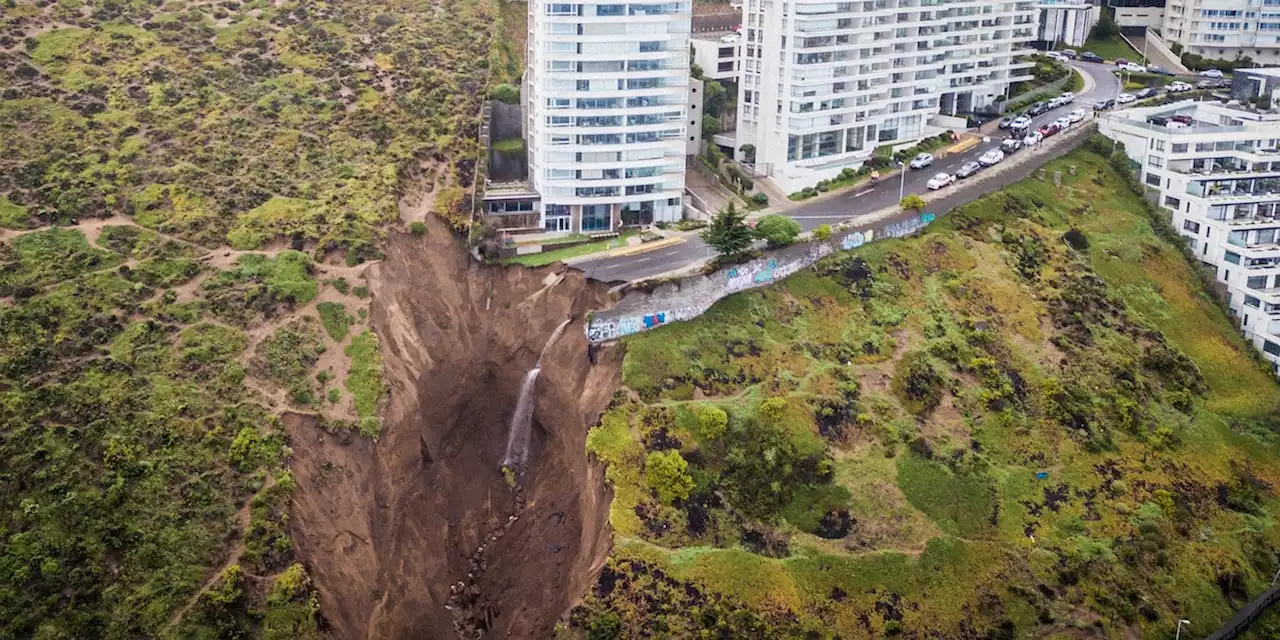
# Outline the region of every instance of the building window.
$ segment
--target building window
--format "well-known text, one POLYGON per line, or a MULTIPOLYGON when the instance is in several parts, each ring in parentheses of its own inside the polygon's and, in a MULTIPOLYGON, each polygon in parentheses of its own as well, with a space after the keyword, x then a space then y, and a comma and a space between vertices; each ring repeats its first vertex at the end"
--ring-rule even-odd
POLYGON ((1164 206, 1176 211, 1181 205, 1180 200, 1174 197, 1170 196, 1166 196, 1164 200, 1164 206))
MULTIPOLYGON (((1183 229, 1191 232, 1197 234, 1199 233, 1200 227, 1199 223, 1189 220, 1185 220, 1183 224, 1183 229)), ((1166 204, 1168 204, 1168 200, 1173 199, 1166 196, 1166 204)))
POLYGON ((547 4, 547 15, 577 15, 576 5, 572 4, 547 4))
POLYGON ((1153 167, 1160 168, 1164 167, 1164 159, 1161 157, 1152 155, 1148 157, 1148 165, 1153 167))
POLYGON ((1146 184, 1152 186, 1159 187, 1161 183, 1161 179, 1159 175, 1152 173, 1147 173, 1145 180, 1146 184))
POLYGON ((1261 302, 1259 298, 1245 294, 1243 304, 1247 306, 1258 308, 1261 306, 1261 302))
POLYGON ((1227 250, 1224 254, 1224 260, 1229 263, 1238 265, 1241 264, 1241 256, 1238 254, 1227 250))
POLYGON ((1177 143, 1172 146, 1172 153, 1183 153, 1188 151, 1188 143, 1177 143))
POLYGON ((1280 356, 1280 344, 1279 344, 1264 340, 1263 347, 1264 352, 1271 355, 1280 356))
POLYGON ((1247 279, 1246 286, 1251 289, 1259 290, 1267 288, 1267 276, 1249 276, 1247 279))
POLYGON ((625 5, 615 4, 610 5, 597 5, 596 12, 596 16, 619 16, 625 14, 625 5))
POLYGON ((1166 147, 1166 141, 1156 139, 1152 139, 1152 149, 1158 151, 1164 151, 1166 147))

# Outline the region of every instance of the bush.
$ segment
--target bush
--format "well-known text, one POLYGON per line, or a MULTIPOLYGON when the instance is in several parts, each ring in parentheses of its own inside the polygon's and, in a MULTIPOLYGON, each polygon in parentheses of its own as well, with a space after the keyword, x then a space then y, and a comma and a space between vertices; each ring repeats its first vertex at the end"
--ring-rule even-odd
POLYGON ((699 434, 704 440, 713 440, 718 439, 727 431, 728 417, 724 409, 711 405, 698 405, 695 410, 698 424, 699 434))
POLYGON ((763 193, 756 193, 750 198, 754 204, 764 206, 768 204, 769 200, 767 195, 763 193))
POLYGON ((410 224, 410 232, 417 236, 423 236, 426 232, 426 224, 422 221, 415 221, 410 224))
POLYGON ((518 87, 510 84, 500 84, 495 86, 490 90, 489 97, 494 100, 507 104, 518 104, 520 100, 520 91, 518 87))
POLYGON ((1082 252, 1087 250, 1089 246, 1089 242, 1085 233, 1077 229, 1072 228, 1063 234, 1062 239, 1075 250, 1082 252))
POLYGON ((650 453, 645 462, 645 482, 657 495, 661 502, 670 504, 677 500, 686 500, 694 486, 694 482, 687 469, 687 463, 677 450, 670 450, 650 453))
POLYGON ((916 194, 908 194, 901 200, 900 205, 902 209, 920 211, 924 209, 927 205, 927 204, 922 197, 916 194))
POLYGON ((821 224, 814 231, 814 237, 819 240, 826 240, 830 238, 832 234, 832 230, 830 224, 821 224))
POLYGON ((800 224, 789 217, 776 214, 763 216, 756 224, 756 235, 767 242, 770 248, 780 248, 790 245, 801 232, 800 224))

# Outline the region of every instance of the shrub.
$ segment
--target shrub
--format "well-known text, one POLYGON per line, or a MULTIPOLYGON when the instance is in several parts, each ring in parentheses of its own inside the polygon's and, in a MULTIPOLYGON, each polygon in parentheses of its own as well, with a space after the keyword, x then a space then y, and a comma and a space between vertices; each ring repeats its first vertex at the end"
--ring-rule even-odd
POLYGON ((694 487, 694 482, 687 469, 687 463, 676 449, 650 453, 645 462, 645 482, 657 495, 659 500, 664 503, 671 503, 678 499, 683 500, 688 498, 690 492, 694 487))
POLYGON ((916 194, 909 194, 904 197, 900 203, 901 208, 905 210, 909 210, 922 211, 927 205, 927 204, 922 197, 916 194))
POLYGON ((1062 239, 1075 250, 1082 252, 1087 250, 1089 246, 1089 242, 1085 233, 1077 229, 1072 228, 1063 234, 1062 239))
POLYGON ((832 230, 830 224, 821 224, 814 231, 814 237, 819 240, 826 240, 830 238, 832 234, 832 230))
POLYGON ((704 440, 714 440, 720 438, 727 429, 728 417, 724 409, 711 405, 698 405, 694 411, 697 418, 699 433, 704 440))
POLYGON ((495 86, 490 90, 489 97, 494 100, 507 104, 518 104, 520 100, 520 91, 518 87, 510 84, 500 84, 495 86))
POLYGON ((417 236, 423 236, 426 232, 426 224, 422 221, 415 221, 410 224, 410 232, 417 236))
POLYGON ((770 248, 780 248, 790 245, 801 232, 800 224, 790 217, 776 214, 763 216, 756 224, 756 235, 765 240, 770 248))
POLYGON ((754 204, 764 206, 768 204, 769 200, 767 195, 763 193, 757 193, 752 196, 751 200, 754 204))

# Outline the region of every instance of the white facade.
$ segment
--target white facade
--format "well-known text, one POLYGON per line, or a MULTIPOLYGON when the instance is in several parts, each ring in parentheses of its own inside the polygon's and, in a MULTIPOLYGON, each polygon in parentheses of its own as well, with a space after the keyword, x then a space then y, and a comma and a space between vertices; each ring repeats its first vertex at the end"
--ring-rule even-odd
POLYGON ((718 33, 694 34, 691 41, 694 62, 702 69, 704 78, 718 80, 732 80, 736 82, 739 74, 742 58, 742 36, 731 32, 716 32, 718 33))
POLYGON ((1115 23, 1123 27, 1145 27, 1159 31, 1163 28, 1165 12, 1165 6, 1153 6, 1131 7, 1113 6, 1115 23))
POLYGON ((1086 0, 1040 0, 1039 4, 1040 14, 1038 39, 1052 43, 1060 43, 1072 47, 1082 47, 1087 39, 1089 32, 1097 21, 1102 7, 1092 5, 1086 0))
POLYGON ((541 195, 541 215, 544 229, 551 232, 595 232, 615 230, 622 226, 680 220, 688 120, 690 5, 689 1, 634 0, 618 4, 565 4, 545 2, 529 2, 525 84, 530 182, 541 195))
POLYGON ((1015 56, 1033 53, 1025 45, 1036 37, 1037 4, 1022 0, 988 2, 971 0, 862 0, 854 2, 810 0, 747 0, 744 9, 744 38, 736 143, 755 145, 757 163, 784 191, 795 191, 838 174, 843 168, 860 166, 879 145, 909 142, 941 130, 927 125, 932 115, 963 113, 997 102, 1012 82, 1031 78, 1024 70, 1032 64, 1015 61, 1015 56))
POLYGON ((1248 56, 1257 62, 1273 64, 1280 61, 1280 0, 1168 0, 1164 10, 1164 19, 1161 35, 1168 43, 1180 43, 1185 51, 1209 58, 1230 60, 1240 56, 1248 56))
POLYGON ((1187 238, 1194 256, 1216 271, 1216 280, 1225 286, 1230 298, 1229 309, 1243 334, 1280 373, 1280 114, 1246 111, 1220 104, 1185 101, 1157 107, 1139 108, 1109 113, 1100 119, 1100 132, 1124 144, 1129 157, 1140 164, 1140 181, 1159 190, 1159 204, 1170 213, 1174 227, 1187 238), (1176 129, 1146 123, 1148 116, 1186 114, 1196 121, 1191 127, 1176 129))

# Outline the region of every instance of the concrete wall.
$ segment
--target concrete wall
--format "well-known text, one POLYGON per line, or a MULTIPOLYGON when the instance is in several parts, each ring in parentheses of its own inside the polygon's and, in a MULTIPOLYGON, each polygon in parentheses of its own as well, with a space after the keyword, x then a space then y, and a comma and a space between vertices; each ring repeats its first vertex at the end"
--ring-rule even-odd
POLYGON ((1165 7, 1114 7, 1114 13, 1115 20, 1121 27, 1146 27, 1154 29, 1160 29, 1164 19, 1165 7))
POLYGON ((731 294, 771 284, 815 263, 820 259, 837 251, 850 250, 876 239, 912 235, 934 220, 934 214, 926 213, 909 218, 886 222, 877 228, 854 231, 834 235, 830 240, 798 244, 746 263, 707 274, 676 279, 658 286, 651 291, 638 289, 627 292, 622 301, 612 309, 594 313, 586 327, 587 339, 595 344, 648 330, 673 322, 689 320, 701 315, 717 301, 731 294))

